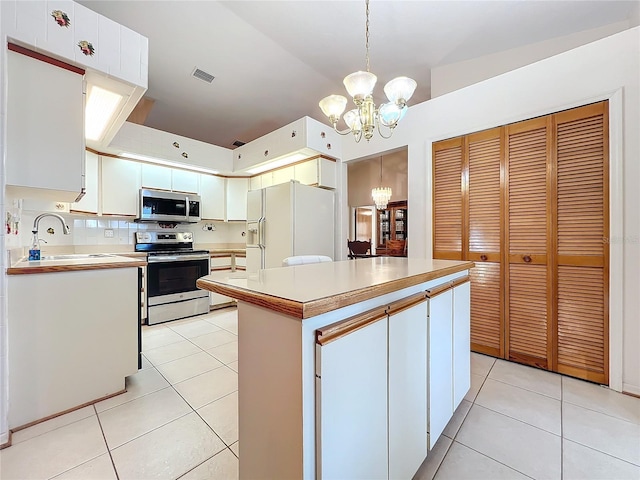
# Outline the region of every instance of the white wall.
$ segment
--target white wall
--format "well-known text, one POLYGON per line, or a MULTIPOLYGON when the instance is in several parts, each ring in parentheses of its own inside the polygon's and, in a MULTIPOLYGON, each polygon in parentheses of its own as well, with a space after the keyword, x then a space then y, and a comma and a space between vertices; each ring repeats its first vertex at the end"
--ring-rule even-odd
MULTIPOLYGON (((3 227, 0 231, 0 268, 3 273, 0 276, 0 446, 8 441, 8 371, 7 367, 8 361, 7 325, 6 278, 4 274, 6 266, 5 243, 5 231, 3 227)), ((4 201, 5 179, 6 144, 6 100, 7 84, 6 79, 7 57, 5 45, 7 41, 5 33, 0 26, 0 39, 2 43, 0 50, 0 187, 2 194, 0 198, 0 213, 3 219, 6 218, 4 201)))
POLYGON ((610 98, 611 216, 611 302, 610 306, 611 340, 611 387, 640 395, 640 296, 638 292, 640 281, 640 194, 640 102, 640 26, 617 34, 411 107, 407 115, 390 140, 383 140, 376 136, 368 144, 343 141, 343 162, 365 157, 387 150, 408 146, 409 178, 409 223, 412 227, 410 257, 432 256, 431 154, 432 142, 610 98))
POLYGON ((564 36, 464 61, 441 66, 431 70, 431 97, 434 98, 521 67, 622 31, 630 27, 629 22, 623 21, 601 27, 564 36))

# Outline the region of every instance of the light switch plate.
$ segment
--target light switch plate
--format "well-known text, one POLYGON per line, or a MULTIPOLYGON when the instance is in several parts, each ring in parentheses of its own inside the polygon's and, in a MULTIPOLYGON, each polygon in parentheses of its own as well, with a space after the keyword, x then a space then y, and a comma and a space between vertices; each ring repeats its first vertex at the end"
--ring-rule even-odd
POLYGON ((105 229, 104 232, 104 237, 107 238, 113 238, 114 236, 114 230, 112 229, 105 229))

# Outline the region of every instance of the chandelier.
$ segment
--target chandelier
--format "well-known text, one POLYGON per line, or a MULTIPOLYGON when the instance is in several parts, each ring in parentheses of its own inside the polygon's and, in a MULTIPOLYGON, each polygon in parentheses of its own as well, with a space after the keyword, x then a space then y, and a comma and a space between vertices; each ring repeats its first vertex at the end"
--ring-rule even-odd
MULTIPOLYGON (((390 187, 383 187, 379 186, 372 189, 372 197, 376 206, 377 210, 382 210, 386 209, 392 194, 392 191, 390 187)), ((380 185, 382 184, 382 155, 380 158, 380 185)))
POLYGON ((366 6, 365 43, 366 57, 366 72, 358 71, 346 76, 343 81, 347 91, 352 98, 356 108, 345 113, 344 120, 348 127, 347 131, 338 131, 337 124, 346 107, 347 99, 341 95, 329 95, 320 101, 319 105, 323 112, 329 119, 335 131, 342 135, 353 133, 356 141, 359 142, 363 136, 368 142, 373 135, 376 128, 383 138, 390 138, 394 129, 405 114, 407 109, 406 103, 415 91, 417 84, 413 79, 401 76, 390 81, 385 85, 384 90, 389 102, 382 104, 379 108, 374 104, 372 95, 377 79, 376 75, 370 72, 369 49, 369 0, 365 0, 366 6), (384 135, 382 127, 387 129, 388 134, 384 135))

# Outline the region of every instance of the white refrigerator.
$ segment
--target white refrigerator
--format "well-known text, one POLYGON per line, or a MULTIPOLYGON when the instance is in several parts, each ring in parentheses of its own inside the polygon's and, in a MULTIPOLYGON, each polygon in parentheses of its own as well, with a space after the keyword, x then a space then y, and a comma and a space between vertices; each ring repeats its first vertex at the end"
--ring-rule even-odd
POLYGON ((290 256, 305 255, 325 255, 334 259, 334 191, 303 185, 294 180, 286 183, 248 192, 247 201, 247 228, 246 269, 249 274, 265 268, 282 267, 282 260, 290 256))

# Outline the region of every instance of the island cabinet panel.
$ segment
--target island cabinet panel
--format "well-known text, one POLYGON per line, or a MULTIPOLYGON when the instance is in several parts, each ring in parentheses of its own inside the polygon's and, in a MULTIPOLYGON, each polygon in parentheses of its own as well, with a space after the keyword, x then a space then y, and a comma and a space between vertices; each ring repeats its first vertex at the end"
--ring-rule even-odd
POLYGON ((414 306, 405 307, 401 303, 397 306, 390 305, 388 324, 388 386, 389 416, 388 420, 389 430, 389 479, 408 479, 413 477, 427 455, 427 348, 427 301, 423 294, 414 306))
POLYGON ((470 389, 470 378, 471 373, 470 368, 471 363, 470 336, 470 296, 471 282, 465 282, 455 287, 453 291, 453 392, 453 411, 456 409, 470 389))
POLYGON ((388 479, 387 368, 387 322, 384 313, 378 320, 326 344, 316 346, 316 412, 318 429, 317 436, 317 479, 343 479, 347 478, 388 479))
POLYGON ((453 290, 448 290, 435 296, 429 300, 428 363, 428 427, 429 449, 433 448, 453 414, 453 345, 453 327, 452 323, 453 307, 453 290))

